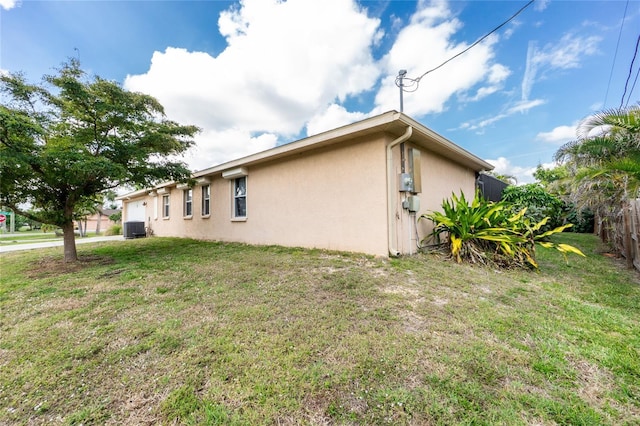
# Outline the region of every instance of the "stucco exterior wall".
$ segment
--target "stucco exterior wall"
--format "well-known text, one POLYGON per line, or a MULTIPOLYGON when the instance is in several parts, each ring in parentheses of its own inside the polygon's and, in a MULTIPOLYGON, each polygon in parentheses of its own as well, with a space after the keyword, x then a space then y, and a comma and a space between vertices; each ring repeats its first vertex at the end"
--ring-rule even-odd
MULTIPOLYGON (((437 155, 423 152, 421 159, 422 191, 419 195, 421 199, 421 208, 418 216, 431 211, 442 211, 441 206, 444 199, 451 198, 452 193, 458 195, 462 192, 467 200, 471 201, 475 194, 475 186, 476 172, 458 164, 453 161, 437 155)), ((418 233, 422 239, 433 230, 433 226, 430 220, 423 220, 418 222, 418 233)))
POLYGON ((200 185, 193 187, 192 216, 184 217, 184 190, 174 184, 150 192, 156 197, 140 190, 123 199, 124 217, 129 203, 133 211, 144 203, 145 222, 155 235, 242 242, 253 244, 269 244, 350 251, 386 256, 390 253, 411 254, 417 252, 417 244, 433 229, 429 220, 417 221, 421 214, 440 209, 443 200, 461 192, 470 200, 474 197, 476 170, 489 166, 425 129, 405 142, 405 171, 410 172, 408 150, 414 148, 420 151, 421 191, 416 194, 399 191, 399 176, 402 171, 401 144, 392 149, 389 182, 387 186, 387 146, 406 131, 401 127, 393 132, 381 128, 376 133, 354 130, 351 138, 325 139, 306 145, 304 139, 290 151, 275 149, 264 155, 259 154, 199 172, 196 176, 210 185, 210 215, 203 216, 201 211, 202 193, 200 185), (246 172, 247 217, 239 220, 233 218, 233 180, 222 177, 231 170, 241 174, 246 172), (420 198, 420 209, 411 213, 402 205, 409 195, 420 198), (163 192, 170 196, 170 215, 163 218, 163 192))
POLYGON ((381 135, 376 138, 361 139, 295 156, 247 167, 247 220, 232 220, 232 179, 224 179, 220 173, 211 177, 211 215, 203 219, 201 213, 201 186, 193 187, 193 215, 189 218, 183 217, 183 190, 175 187, 166 190, 170 197, 170 214, 168 219, 162 217, 162 195, 145 197, 147 221, 156 236, 175 236, 243 242, 255 244, 271 244, 361 252, 387 256, 385 138, 381 135), (154 203, 157 203, 158 218, 154 214, 154 203))

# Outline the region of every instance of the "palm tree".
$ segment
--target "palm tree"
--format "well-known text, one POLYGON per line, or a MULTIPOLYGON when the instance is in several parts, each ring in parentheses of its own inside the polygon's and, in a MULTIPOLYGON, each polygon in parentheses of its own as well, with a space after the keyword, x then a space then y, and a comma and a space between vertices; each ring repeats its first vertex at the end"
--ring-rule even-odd
POLYGON ((608 198, 612 196, 617 200, 637 197, 640 186, 640 104, 627 108, 607 110, 588 117, 581 122, 577 129, 577 139, 562 146, 555 154, 556 161, 566 165, 574 182, 578 184, 584 195, 591 197, 592 189, 598 192, 605 192, 608 198))
POLYGON ((577 130, 577 139, 562 146, 555 154, 555 160, 566 166, 572 186, 571 198, 579 207, 588 207, 601 218, 615 217, 620 211, 624 202, 640 197, 640 104, 631 107, 606 110, 588 117, 579 124, 577 130))

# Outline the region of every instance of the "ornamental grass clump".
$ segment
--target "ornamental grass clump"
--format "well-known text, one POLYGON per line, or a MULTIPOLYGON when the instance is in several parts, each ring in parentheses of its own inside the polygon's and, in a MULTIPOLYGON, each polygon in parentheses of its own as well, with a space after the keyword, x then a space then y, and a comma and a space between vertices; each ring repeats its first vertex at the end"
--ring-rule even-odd
POLYGON ((433 212, 421 215, 420 220, 429 219, 436 225, 431 234, 424 239, 422 244, 435 242, 437 246, 446 248, 452 258, 459 262, 490 264, 506 267, 525 267, 539 268, 535 258, 536 244, 546 248, 554 248, 564 255, 571 253, 585 256, 580 250, 567 244, 559 244, 549 241, 548 237, 556 233, 560 233, 573 225, 566 224, 544 232, 540 230, 547 224, 550 218, 546 217, 536 223, 526 216, 526 207, 514 214, 509 203, 487 201, 478 193, 469 205, 462 192, 459 197, 452 193, 451 199, 445 199, 442 204, 442 212, 433 212))

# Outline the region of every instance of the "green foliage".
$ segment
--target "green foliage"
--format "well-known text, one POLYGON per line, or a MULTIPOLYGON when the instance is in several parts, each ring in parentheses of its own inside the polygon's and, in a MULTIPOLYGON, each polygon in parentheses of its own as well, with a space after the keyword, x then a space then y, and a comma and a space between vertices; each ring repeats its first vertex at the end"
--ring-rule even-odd
POLYGON ((544 168, 542 165, 538 165, 535 172, 533 173, 533 177, 544 187, 547 189, 552 184, 567 178, 569 174, 567 167, 563 165, 548 169, 544 168))
POLYGON ((61 227, 65 234, 65 261, 77 260, 73 238, 73 220, 90 212, 105 193, 120 185, 145 186, 164 180, 186 180, 191 174, 184 163, 173 160, 174 156, 182 154, 193 144, 192 137, 199 129, 193 126, 185 126, 165 119, 162 105, 151 96, 126 91, 119 84, 96 77, 89 79, 75 59, 62 66, 55 75, 45 76, 42 85, 29 85, 21 74, 8 74, 0 76, 0 90, 4 96, 0 105, 0 195, 0 203, 31 219, 61 227), (27 212, 21 207, 27 204, 35 209, 27 212))
POLYGON ((428 219, 434 222, 435 228, 429 237, 440 243, 442 236, 446 236, 446 244, 452 257, 458 262, 465 261, 484 264, 491 263, 504 266, 523 266, 538 267, 535 257, 535 248, 536 244, 546 248, 554 248, 564 254, 572 253, 584 256, 580 250, 569 245, 552 243, 547 238, 553 234, 562 232, 573 225, 568 224, 547 230, 542 230, 548 221, 548 216, 536 222, 526 215, 526 207, 513 215, 511 205, 504 201, 495 203, 486 200, 477 193, 470 205, 462 193, 459 197, 453 194, 451 200, 445 199, 442 204, 442 212, 433 212, 422 215, 420 219, 428 219))
POLYGON ((118 212, 111 215, 109 217, 110 220, 116 223, 120 223, 122 218, 122 211, 118 211, 118 212))
POLYGON ((568 209, 566 216, 566 221, 575 225, 570 229, 571 232, 580 233, 594 233, 594 213, 588 208, 580 209, 572 203, 568 209))
POLYGON ((53 232, 59 229, 59 227, 55 225, 47 224, 43 224, 41 227, 42 232, 53 232))
POLYGON ((555 159, 567 168, 572 184, 572 196, 580 207, 588 206, 596 212, 603 213, 627 199, 637 197, 640 189, 640 105, 635 105, 630 107, 603 111, 588 117, 580 123, 577 130, 578 138, 562 146, 555 154, 555 159))
POLYGON ((109 227, 105 233, 106 236, 118 235, 122 235, 122 225, 120 224, 114 224, 116 225, 112 225, 110 228, 109 227))
POLYGON ((512 212, 517 212, 526 208, 526 216, 533 222, 539 222, 548 216, 548 225, 545 226, 545 230, 561 226, 564 222, 564 212, 565 204, 561 199, 545 190, 540 184, 534 183, 518 186, 509 186, 503 190, 502 200, 512 205, 512 212))

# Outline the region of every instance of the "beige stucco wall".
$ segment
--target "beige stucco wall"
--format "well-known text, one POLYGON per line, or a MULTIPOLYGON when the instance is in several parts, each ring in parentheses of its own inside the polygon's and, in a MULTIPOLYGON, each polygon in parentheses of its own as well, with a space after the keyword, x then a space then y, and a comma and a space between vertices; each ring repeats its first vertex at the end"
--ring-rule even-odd
MULTIPOLYGON (((442 211, 441 206, 444 199, 451 198, 452 193, 458 195, 462 192, 467 200, 471 201, 475 194, 475 186, 476 172, 468 168, 462 166, 448 159, 434 154, 428 155, 423 154, 421 158, 422 174, 422 178, 421 209, 419 215, 432 211, 442 211)), ((430 220, 423 220, 418 222, 418 227, 420 238, 423 238, 434 229, 430 220)))
POLYGON ((162 195, 147 197, 146 218, 156 236, 180 236, 257 244, 274 244, 288 246, 298 246, 361 252, 387 256, 385 140, 380 135, 377 139, 357 140, 308 153, 247 167, 247 217, 245 221, 232 221, 232 180, 224 179, 218 174, 211 177, 211 214, 207 219, 201 216, 201 186, 193 187, 193 216, 187 219, 183 217, 183 191, 174 187, 170 191, 170 219, 162 219, 162 195), (158 219, 154 217, 154 203, 158 204, 158 219))
MULTIPOLYGON (((170 197, 170 218, 162 218, 162 195, 146 197, 146 222, 157 236, 175 236, 259 244, 273 244, 360 252, 385 256, 389 255, 387 207, 387 177, 386 146, 394 138, 380 134, 374 138, 360 139, 260 164, 247 166, 247 218, 243 221, 232 221, 232 180, 223 178, 221 172, 211 176, 211 214, 208 218, 201 215, 201 186, 193 187, 193 216, 187 219, 183 215, 183 189, 167 188, 170 197)), ((431 229, 430 221, 416 221, 425 211, 440 210, 442 200, 462 191, 468 199, 472 199, 475 189, 475 171, 421 147, 407 142, 406 146, 420 149, 422 191, 416 195, 420 198, 420 212, 413 214, 403 208, 402 202, 408 194, 399 192, 398 178, 401 171, 400 146, 394 147, 391 182, 394 214, 391 220, 394 230, 391 245, 401 253, 415 253, 417 240, 422 239, 431 229)))

